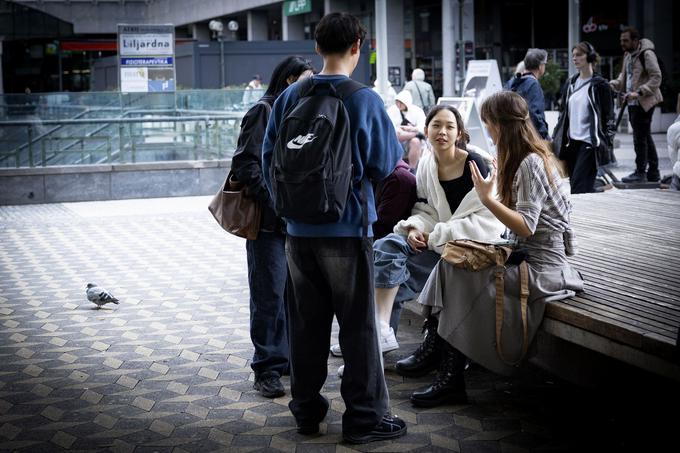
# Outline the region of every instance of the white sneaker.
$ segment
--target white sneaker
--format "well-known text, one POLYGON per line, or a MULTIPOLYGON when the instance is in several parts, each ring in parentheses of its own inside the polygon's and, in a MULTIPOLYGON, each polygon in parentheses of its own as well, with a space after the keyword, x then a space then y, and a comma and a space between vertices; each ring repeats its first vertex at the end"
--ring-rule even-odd
POLYGON ((343 377, 345 365, 342 365, 338 368, 337 373, 338 377, 341 378, 343 377))
POLYGON ((330 348, 330 352, 332 356, 337 357, 342 357, 342 352, 339 344, 335 344, 337 345, 332 345, 330 348))
POLYGON ((380 338, 380 344, 381 352, 384 354, 388 352, 393 351, 399 348, 399 345, 396 339, 393 329, 390 327, 387 329, 381 329, 380 338))

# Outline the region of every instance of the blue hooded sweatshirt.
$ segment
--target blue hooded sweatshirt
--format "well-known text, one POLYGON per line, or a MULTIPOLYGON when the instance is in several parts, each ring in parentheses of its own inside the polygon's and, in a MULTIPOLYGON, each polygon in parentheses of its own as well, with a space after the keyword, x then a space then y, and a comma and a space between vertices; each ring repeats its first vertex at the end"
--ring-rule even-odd
MULTIPOLYGON (((343 101, 349 114, 352 149, 353 179, 352 190, 341 219, 337 223, 317 224, 300 223, 291 220, 287 220, 287 234, 297 237, 362 237, 362 223, 361 182, 363 180, 367 197, 369 229, 368 236, 373 237, 371 225, 377 219, 373 188, 369 181, 379 182, 391 174, 402 156, 403 150, 397 139, 395 130, 385 110, 383 102, 379 95, 371 89, 359 89, 343 101)), ((265 183, 271 194, 270 168, 275 141, 285 113, 296 103, 299 97, 298 82, 290 86, 279 96, 274 104, 265 135, 262 150, 262 166, 265 183)), ((328 81, 335 85, 349 78, 343 75, 313 75, 313 81, 328 81)))

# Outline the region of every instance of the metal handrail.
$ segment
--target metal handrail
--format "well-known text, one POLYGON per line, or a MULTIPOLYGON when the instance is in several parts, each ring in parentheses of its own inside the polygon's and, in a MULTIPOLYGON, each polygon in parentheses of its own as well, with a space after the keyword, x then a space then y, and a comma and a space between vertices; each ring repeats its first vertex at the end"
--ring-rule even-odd
MULTIPOLYGON (((21 149, 28 148, 28 166, 33 167, 36 163, 33 158, 33 151, 38 143, 42 143, 42 151, 39 165, 46 166, 48 162, 57 157, 62 152, 69 154, 72 148, 86 139, 100 139, 94 135, 109 127, 123 128, 126 124, 131 126, 135 124, 152 123, 184 123, 193 122, 205 124, 204 133, 208 144, 208 123, 239 120, 243 117, 243 112, 220 112, 216 115, 212 114, 179 116, 148 116, 132 118, 99 118, 77 119, 47 120, 24 120, 0 121, 0 126, 27 127, 29 132, 28 143, 21 148, 17 148, 1 157, 0 161, 5 161, 14 157, 17 161, 16 166, 20 166, 19 156, 21 149), (48 157, 45 153, 45 141, 52 139, 51 134, 64 126, 73 125, 102 125, 93 133, 89 133, 85 136, 55 137, 54 140, 74 140, 75 144, 68 144, 66 148, 59 150, 48 157), (36 125, 49 126, 57 125, 57 127, 52 127, 48 133, 41 135, 40 142, 30 136, 36 125)), ((159 109, 149 110, 129 111, 125 114, 148 114, 159 113, 159 109)), ((107 159, 119 153, 107 151, 107 159)), ((135 143, 132 143, 133 158, 134 160, 135 143)), ((110 148, 111 141, 107 141, 106 149, 110 148)), ((166 110, 167 113, 174 110, 166 110)))
POLYGON ((0 127, 5 126, 24 126, 47 125, 72 124, 100 124, 111 123, 115 124, 120 123, 154 122, 197 121, 208 121, 216 119, 234 119, 241 118, 243 114, 237 113, 225 113, 227 114, 212 115, 178 116, 146 117, 142 119, 138 118, 107 118, 85 119, 55 120, 24 120, 0 121, 0 127))

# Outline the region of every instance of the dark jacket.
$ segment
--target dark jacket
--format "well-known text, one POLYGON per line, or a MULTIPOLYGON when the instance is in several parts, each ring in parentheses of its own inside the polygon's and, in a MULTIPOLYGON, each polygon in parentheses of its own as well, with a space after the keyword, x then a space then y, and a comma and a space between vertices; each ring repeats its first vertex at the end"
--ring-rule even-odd
POLYGON ((242 120, 236 149, 232 158, 231 168, 237 180, 247 185, 248 194, 258 200, 262 206, 262 218, 261 229, 268 231, 280 230, 283 226, 283 222, 275 214, 272 201, 263 179, 261 155, 262 145, 272 105, 276 99, 272 96, 264 96, 252 107, 248 111, 242 120))
MULTIPOLYGON (((613 153, 613 138, 615 134, 615 121, 613 111, 613 99, 609 83, 600 75, 595 72, 588 88, 588 95, 590 110, 590 127, 591 143, 596 151, 597 162, 598 166, 607 165, 615 160, 613 153)), ((563 90, 560 105, 561 110, 556 127, 553 132, 553 149, 558 157, 570 141, 568 136, 569 126, 568 101, 572 91, 572 87, 579 75, 578 73, 566 80, 563 90)))
POLYGON ((417 197, 416 192, 416 180, 415 175, 411 173, 410 168, 406 162, 400 159, 395 169, 391 174, 377 185, 376 192, 376 202, 377 220, 373 225, 374 239, 377 240, 393 232, 394 227, 398 221, 406 219, 410 214, 417 197))
POLYGON ((546 140, 549 138, 548 127, 545 117, 544 111, 545 107, 545 101, 544 94, 539 82, 533 74, 529 73, 525 73, 521 75, 517 75, 506 84, 506 89, 516 92, 524 98, 528 105, 531 119, 541 137, 546 140))

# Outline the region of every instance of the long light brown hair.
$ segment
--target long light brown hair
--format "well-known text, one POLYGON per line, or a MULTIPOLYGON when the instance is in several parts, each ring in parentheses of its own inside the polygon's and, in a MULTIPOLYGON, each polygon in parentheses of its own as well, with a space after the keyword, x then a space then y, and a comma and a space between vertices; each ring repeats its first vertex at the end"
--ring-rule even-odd
POLYGON ((499 130, 496 145, 498 153, 498 172, 497 179, 500 202, 510 207, 512 192, 512 182, 520 164, 530 153, 536 153, 543 161, 549 182, 554 188, 553 172, 557 167, 554 162, 554 156, 547 142, 540 137, 530 118, 527 102, 515 92, 507 91, 500 91, 488 97, 482 105, 480 115, 483 122, 487 124, 492 124, 499 130))

